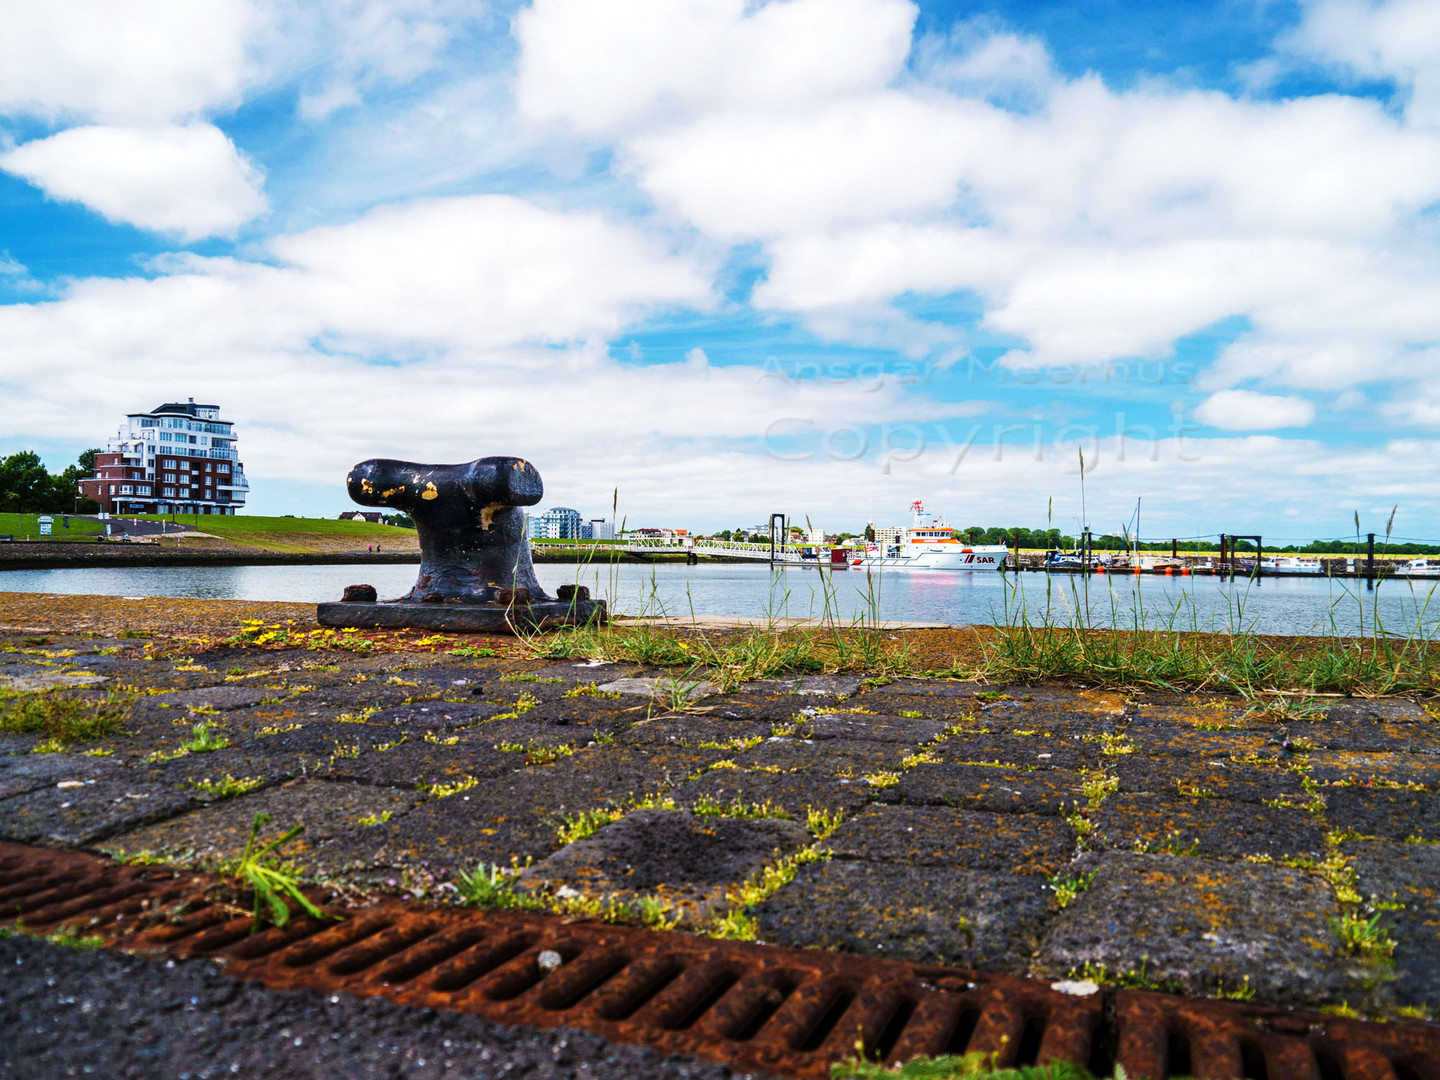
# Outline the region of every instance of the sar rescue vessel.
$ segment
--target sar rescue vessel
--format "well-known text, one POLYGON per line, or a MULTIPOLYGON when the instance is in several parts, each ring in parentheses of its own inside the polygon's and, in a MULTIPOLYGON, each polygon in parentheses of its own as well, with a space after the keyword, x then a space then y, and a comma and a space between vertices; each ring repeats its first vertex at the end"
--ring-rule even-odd
POLYGON ((969 545, 955 538, 952 528, 940 518, 928 516, 922 502, 918 500, 911 504, 913 521, 900 540, 881 544, 873 542, 867 543, 863 555, 852 560, 856 569, 957 572, 1002 570, 1006 563, 1008 548, 1004 545, 969 545))

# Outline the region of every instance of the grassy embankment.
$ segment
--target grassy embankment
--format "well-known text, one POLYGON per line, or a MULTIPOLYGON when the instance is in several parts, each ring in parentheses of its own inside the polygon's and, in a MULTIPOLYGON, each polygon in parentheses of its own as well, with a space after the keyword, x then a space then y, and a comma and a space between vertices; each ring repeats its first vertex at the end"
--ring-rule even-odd
MULTIPOLYGON (((63 515, 53 514, 52 536, 44 539, 56 541, 89 539, 103 531, 103 523, 90 519, 70 515, 68 530, 63 524, 63 515)), ((42 540, 39 534, 38 515, 34 514, 0 513, 0 536, 13 536, 17 539, 42 540)))
POLYGON ((190 526, 207 536, 179 535, 162 538, 164 544, 182 544, 186 550, 226 550, 239 549, 291 553, 353 553, 379 543, 382 551, 418 552, 418 540, 415 530, 367 522, 318 518, 272 517, 245 515, 140 515, 140 521, 171 521, 190 526))

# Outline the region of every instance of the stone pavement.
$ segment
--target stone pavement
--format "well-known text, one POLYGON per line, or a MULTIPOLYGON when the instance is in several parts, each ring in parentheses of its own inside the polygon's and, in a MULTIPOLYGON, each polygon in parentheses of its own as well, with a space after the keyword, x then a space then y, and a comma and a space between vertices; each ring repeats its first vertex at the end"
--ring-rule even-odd
POLYGON ((239 854, 256 811, 307 830, 289 853, 310 877, 447 901, 457 874, 490 864, 516 870, 515 887, 559 905, 598 901, 692 929, 754 932, 759 940, 1050 977, 1080 976, 1279 1004, 1422 1016, 1440 1012, 1440 728, 1423 702, 1328 699, 1328 712, 1256 715, 1229 697, 980 685, 914 677, 881 684, 843 675, 755 681, 725 693, 634 666, 526 661, 514 643, 439 637, 390 650, 199 645, 188 651, 138 638, 0 633, 0 687, 134 695, 124 732, 64 752, 36 753, 39 736, 0 735, 0 836, 18 841, 205 862, 239 854), (197 723, 223 748, 197 748, 197 723))

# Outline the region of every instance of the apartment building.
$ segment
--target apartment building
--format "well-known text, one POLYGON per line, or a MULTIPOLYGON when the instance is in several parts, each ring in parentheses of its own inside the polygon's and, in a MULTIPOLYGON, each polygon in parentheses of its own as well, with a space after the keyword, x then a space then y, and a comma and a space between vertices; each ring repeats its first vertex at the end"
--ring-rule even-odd
POLYGON ((96 459, 95 476, 80 480, 81 493, 100 504, 102 512, 117 514, 233 514, 244 506, 249 488, 238 453, 233 424, 222 419, 218 405, 197 404, 192 396, 187 403, 165 403, 148 412, 131 413, 96 459))

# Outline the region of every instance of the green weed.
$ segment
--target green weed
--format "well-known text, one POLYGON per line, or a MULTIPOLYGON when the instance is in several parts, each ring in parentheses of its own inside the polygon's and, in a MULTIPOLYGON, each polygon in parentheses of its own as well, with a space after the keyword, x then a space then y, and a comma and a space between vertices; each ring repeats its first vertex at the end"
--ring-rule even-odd
POLYGON ((128 717, 133 698, 113 692, 101 698, 79 696, 58 690, 20 691, 0 689, 0 733, 41 735, 61 748, 94 741, 117 732, 128 717))
POLYGON ((230 744, 228 740, 221 736, 216 736, 214 727, 203 721, 194 725, 192 729, 193 739, 181 745, 181 749, 189 753, 199 753, 216 751, 227 748, 230 744))
POLYGON ((434 798, 447 798, 478 786, 479 780, 472 776, 468 776, 457 782, 447 784, 438 782, 418 785, 419 789, 434 798))
POLYGON ((227 773, 218 780, 205 779, 188 781, 188 786, 212 796, 217 799, 225 799, 239 796, 257 788, 264 783, 264 776, 245 777, 238 779, 227 773))
MULTIPOLYGON (((863 1046, 856 1046, 861 1055, 849 1061, 832 1065, 831 1080, 1094 1080, 1092 1074, 1081 1066, 1055 1061, 1043 1066, 996 1067, 994 1056, 975 1053, 958 1056, 951 1055, 916 1059, 894 1068, 863 1059, 863 1046)), ((1116 1074, 1117 1080, 1125 1074, 1117 1067, 1116 1074)))
POLYGON ((497 744, 496 749, 509 753, 523 753, 527 765, 534 766, 547 765, 574 754, 574 748, 567 744, 551 745, 535 741, 526 743, 504 742, 497 744))
POLYGON ((76 926, 64 925, 48 933, 39 933, 26 930, 20 921, 8 927, 0 927, 0 940, 18 937, 28 937, 62 947, 85 951, 89 951, 102 947, 106 940, 103 936, 83 934, 76 926))
POLYGON ((1347 910, 1329 921, 1330 929, 1346 953, 1374 960, 1389 959, 1393 954, 1396 944, 1387 927, 1380 925, 1382 913, 1378 912, 1367 919, 1363 914, 1355 910, 1347 910))
POLYGON ((1048 879, 1047 884, 1055 894, 1057 905, 1063 910, 1077 897, 1091 886, 1097 873, 1093 871, 1076 875, 1058 874, 1048 879))
POLYGON ((278 856, 279 849, 304 833, 304 826, 295 826, 273 840, 257 844, 260 829, 271 820, 268 814, 256 813, 245 849, 238 860, 222 865, 220 873, 233 879, 237 886, 254 891, 252 932, 258 931, 267 918, 277 927, 286 927, 292 914, 286 897, 295 902, 311 917, 317 919, 339 919, 321 911, 299 889, 298 877, 281 863, 278 856))

